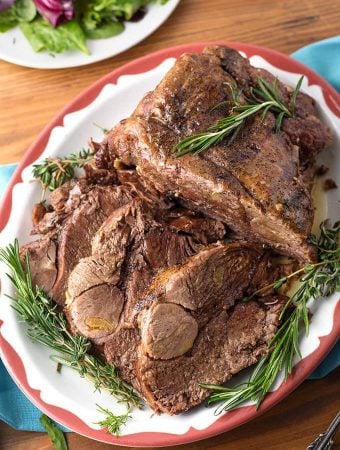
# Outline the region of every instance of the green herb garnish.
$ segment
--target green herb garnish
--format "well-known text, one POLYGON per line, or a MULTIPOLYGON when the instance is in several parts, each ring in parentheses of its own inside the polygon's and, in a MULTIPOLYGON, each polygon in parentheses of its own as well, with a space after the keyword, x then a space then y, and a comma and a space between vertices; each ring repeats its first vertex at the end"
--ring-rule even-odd
POLYGON ((106 389, 120 401, 141 407, 142 401, 133 388, 120 378, 115 367, 100 360, 88 353, 91 345, 89 340, 85 337, 80 335, 73 335, 69 332, 64 314, 58 311, 57 307, 49 296, 38 287, 33 285, 29 264, 28 253, 23 264, 21 264, 18 239, 4 249, 0 249, 0 260, 4 262, 12 273, 8 275, 16 290, 16 297, 10 297, 13 301, 13 307, 21 319, 28 324, 27 334, 33 341, 38 342, 54 350, 58 354, 51 356, 51 359, 75 370, 83 377, 87 377, 93 382, 95 390, 106 389))
POLYGON ((299 80, 291 96, 290 105, 286 106, 281 99, 277 84, 277 78, 274 83, 269 83, 262 78, 257 78, 258 88, 251 88, 251 98, 246 100, 247 104, 241 104, 239 100, 239 96, 235 89, 235 87, 229 84, 231 90, 233 106, 229 116, 221 118, 216 124, 209 127, 207 131, 189 136, 180 141, 173 149, 177 157, 190 153, 196 155, 223 141, 228 138, 227 145, 230 145, 244 126, 246 119, 260 112, 263 121, 269 111, 276 113, 276 120, 275 131, 279 132, 284 117, 293 117, 297 95, 300 89, 303 78, 303 75, 299 80))
POLYGON ((261 358, 248 381, 235 387, 228 387, 209 384, 201 384, 201 386, 214 391, 207 401, 209 405, 222 402, 215 410, 215 414, 230 410, 248 401, 255 401, 258 408, 279 374, 284 369, 285 380, 292 371, 295 356, 301 357, 299 346, 299 338, 302 328, 307 336, 310 322, 308 305, 309 300, 329 296, 336 291, 340 291, 340 249, 339 244, 340 222, 336 222, 333 228, 328 229, 324 222, 320 227, 320 238, 312 236, 311 241, 318 247, 320 263, 312 264, 300 270, 306 272, 299 280, 300 284, 299 288, 290 298, 280 315, 280 320, 285 319, 276 334, 270 342, 267 354, 261 358))
POLYGON ((98 410, 105 415, 104 419, 96 423, 102 428, 106 428, 109 433, 116 436, 120 434, 121 427, 125 425, 127 421, 131 418, 130 414, 131 410, 130 406, 128 404, 127 412, 121 415, 116 415, 107 409, 97 405, 98 410))
POLYGON ((68 450, 68 448, 65 436, 61 429, 56 426, 47 415, 43 415, 40 417, 40 421, 42 425, 48 434, 51 440, 53 446, 55 450, 68 450))
POLYGON ((66 182, 74 178, 76 168, 83 168, 85 164, 89 163, 93 158, 94 153, 89 149, 82 149, 80 152, 71 154, 64 158, 47 158, 40 163, 33 165, 33 169, 32 172, 33 176, 41 181, 43 188, 43 197, 47 187, 51 192, 66 182))

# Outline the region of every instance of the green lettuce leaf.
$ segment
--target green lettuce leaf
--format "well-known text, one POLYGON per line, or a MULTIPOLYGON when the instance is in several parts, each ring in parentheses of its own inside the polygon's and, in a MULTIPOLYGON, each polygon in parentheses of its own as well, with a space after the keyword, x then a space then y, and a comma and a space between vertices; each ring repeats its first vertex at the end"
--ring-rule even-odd
POLYGON ((140 8, 155 0, 91 0, 87 1, 83 0, 76 1, 77 16, 87 37, 94 39, 105 38, 117 35, 123 31, 124 27, 121 21, 130 20, 140 8))
POLYGON ((36 8, 34 2, 31 0, 18 0, 9 8, 0 12, 0 32, 5 32, 12 28, 13 28, 23 21, 29 22, 33 20, 36 15, 36 8))
POLYGON ((34 2, 31 0, 16 0, 14 5, 13 7, 16 15, 18 19, 18 21, 24 21, 28 22, 32 21, 35 17, 37 12, 34 2))
POLYGON ((92 39, 99 39, 111 37, 119 34, 123 32, 125 28, 123 23, 121 22, 116 22, 110 21, 112 22, 102 23, 100 27, 85 30, 85 31, 87 38, 92 39))
POLYGON ((93 22, 99 26, 101 21, 116 20, 118 18, 124 20, 129 20, 140 7, 144 6, 151 1, 149 0, 88 0, 90 1, 83 0, 79 0, 76 4, 82 18, 85 23, 89 22, 89 23, 93 22))
POLYGON ((68 450, 68 448, 64 433, 54 424, 48 416, 44 415, 40 416, 40 421, 43 427, 44 427, 50 438, 53 446, 55 450, 68 450))
POLYGON ((86 45, 86 40, 85 35, 81 27, 75 20, 66 22, 55 28, 54 28, 45 20, 40 17, 29 23, 25 22, 20 23, 20 28, 23 33, 30 43, 34 51, 38 52, 46 50, 55 53, 60 53, 67 50, 78 49, 87 55, 90 54, 89 50, 86 45))
POLYGON ((0 13, 0 32, 5 32, 16 26, 18 24, 18 20, 14 11, 14 8, 10 8, 6 10, 5 10, 0 13))

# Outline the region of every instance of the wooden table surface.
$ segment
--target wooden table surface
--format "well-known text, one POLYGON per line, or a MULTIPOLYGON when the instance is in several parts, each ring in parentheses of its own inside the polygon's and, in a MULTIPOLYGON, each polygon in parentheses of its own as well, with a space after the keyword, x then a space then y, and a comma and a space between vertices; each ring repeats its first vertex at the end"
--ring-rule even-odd
MULTIPOLYGON (((255 0, 182 0, 176 11, 164 25, 143 42, 120 55, 102 62, 79 68, 55 70, 40 70, 24 68, 0 61, 0 164, 19 161, 26 149, 42 128, 66 104, 86 87, 110 71, 135 58, 169 46, 204 40, 226 40, 247 42, 269 47, 285 53, 290 53, 312 42, 338 34, 340 21, 340 0, 255 0)), ((340 393, 338 380, 340 372, 338 371, 321 380, 304 382, 293 394, 271 410, 250 423, 215 438, 180 447, 187 450, 200 449, 222 449, 239 450, 243 449, 286 450, 304 449, 309 442, 327 426, 339 408, 340 393)), ((31 450, 48 449, 52 446, 45 434, 14 431, 0 421, 0 449, 31 450)), ((70 450, 100 450, 113 448, 70 433, 68 439, 70 450)), ((340 449, 339 438, 334 448, 340 449)))

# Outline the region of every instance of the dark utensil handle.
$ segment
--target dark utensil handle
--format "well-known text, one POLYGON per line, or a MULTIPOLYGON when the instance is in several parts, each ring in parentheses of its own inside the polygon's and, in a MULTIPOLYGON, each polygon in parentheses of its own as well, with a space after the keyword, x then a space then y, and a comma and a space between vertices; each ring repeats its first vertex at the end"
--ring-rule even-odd
POLYGON ((307 450, 330 450, 333 444, 333 437, 337 430, 340 424, 340 412, 338 412, 338 413, 329 426, 325 432, 320 434, 307 448, 307 450))

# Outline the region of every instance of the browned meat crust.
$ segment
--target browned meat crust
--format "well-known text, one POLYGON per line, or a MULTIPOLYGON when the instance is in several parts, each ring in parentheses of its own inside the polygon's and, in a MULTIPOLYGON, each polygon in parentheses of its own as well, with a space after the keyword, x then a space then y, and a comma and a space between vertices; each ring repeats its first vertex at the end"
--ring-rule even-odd
MULTIPOLYGON (((259 117, 249 120, 243 131, 229 147, 222 143, 197 156, 187 155, 176 159, 172 152, 173 146, 183 137, 206 129, 229 111, 227 106, 211 109, 231 96, 227 83, 237 84, 247 94, 259 75, 267 79, 274 78, 268 72, 254 68, 234 50, 224 47, 209 47, 200 55, 188 54, 181 57, 153 92, 148 93, 140 103, 131 117, 123 121, 108 134, 97 153, 98 164, 105 159, 108 168, 118 156, 126 165, 134 166, 146 186, 151 185, 164 195, 182 199, 184 204, 190 208, 222 221, 239 234, 257 242, 265 243, 275 249, 301 260, 309 260, 315 258, 315 249, 307 243, 314 215, 310 193, 299 170, 300 164, 308 164, 330 141, 329 132, 317 118, 314 100, 303 94, 299 94, 296 107, 296 118, 284 120, 281 133, 274 133, 274 117, 270 112, 263 122, 259 117)), ((284 99, 289 102, 291 89, 279 82, 279 88, 284 99)))

